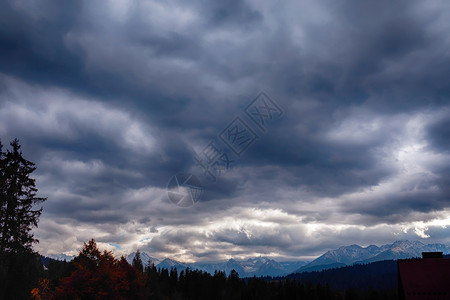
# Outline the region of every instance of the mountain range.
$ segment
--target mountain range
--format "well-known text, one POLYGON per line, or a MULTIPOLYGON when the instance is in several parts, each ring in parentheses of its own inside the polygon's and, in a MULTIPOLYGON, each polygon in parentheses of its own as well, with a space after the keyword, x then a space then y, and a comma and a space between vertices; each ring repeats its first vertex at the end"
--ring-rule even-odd
MULTIPOLYGON (((233 269, 238 272, 240 277, 267 276, 283 276, 291 273, 307 263, 303 261, 296 261, 278 262, 270 258, 262 257, 250 258, 246 260, 240 260, 230 259, 224 262, 204 263, 184 263, 168 258, 161 260, 150 257, 146 252, 141 252, 141 259, 145 265, 148 265, 149 258, 156 268, 164 268, 168 269, 175 268, 179 271, 188 268, 195 270, 201 270, 212 274, 216 271, 223 271, 228 275, 233 269)), ((133 253, 127 256, 127 261, 131 263, 136 254, 134 251, 133 253)))
POLYGON ((356 264, 364 264, 378 261, 404 259, 406 258, 421 257, 423 252, 442 252, 445 254, 450 253, 450 248, 442 244, 424 244, 418 241, 401 240, 390 244, 383 245, 379 247, 374 245, 363 247, 356 245, 344 246, 334 250, 327 251, 327 252, 311 262, 299 268, 296 272, 317 271, 356 264))
MULTIPOLYGON (((403 259, 407 258, 420 257, 422 252, 442 252, 446 254, 450 253, 450 248, 442 244, 424 244, 418 241, 401 240, 393 243, 380 246, 372 245, 364 247, 355 244, 347 246, 343 246, 333 250, 328 251, 316 259, 310 262, 300 261, 293 261, 279 262, 267 257, 257 257, 244 260, 229 259, 228 261, 208 263, 186 263, 167 258, 161 260, 151 256, 144 252, 141 252, 141 259, 145 266, 150 262, 154 264, 157 268, 164 268, 168 269, 175 268, 179 271, 183 270, 187 268, 201 270, 213 274, 217 270, 223 271, 228 275, 233 269, 238 272, 240 277, 267 276, 284 276, 293 273, 298 273, 314 271, 318 271, 357 264, 365 264, 378 261, 403 259)), ((51 258, 62 260, 70 260, 74 258, 63 254, 61 255, 50 255, 51 258)), ((134 252, 126 257, 127 261, 131 263, 136 253, 134 252)))
POLYGON ((73 255, 67 255, 63 253, 61 254, 51 254, 47 255, 47 257, 55 260, 66 261, 70 261, 74 259, 76 257, 73 255))

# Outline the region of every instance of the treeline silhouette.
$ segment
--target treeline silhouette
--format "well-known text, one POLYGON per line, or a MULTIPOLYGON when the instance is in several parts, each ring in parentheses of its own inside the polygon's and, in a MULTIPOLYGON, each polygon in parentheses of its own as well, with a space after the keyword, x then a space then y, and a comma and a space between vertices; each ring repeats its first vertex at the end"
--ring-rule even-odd
POLYGON ((386 260, 364 264, 359 264, 319 271, 297 273, 286 276, 287 278, 296 280, 302 282, 310 282, 315 284, 322 283, 320 284, 329 283, 332 288, 339 289, 352 288, 358 290, 370 290, 384 291, 397 290, 398 284, 397 261, 393 260, 386 260))
MULTIPOLYGON (((349 287, 339 288, 332 283, 337 278, 329 277, 330 283, 320 280, 301 278, 295 278, 298 274, 292 276, 275 278, 267 277, 241 279, 236 271, 232 270, 228 276, 222 271, 216 271, 213 275, 203 271, 187 269, 183 270, 161 268, 157 269, 151 262, 145 268, 138 251, 131 265, 122 257, 116 260, 110 251, 99 251, 94 239, 85 244, 77 257, 71 262, 60 261, 42 257, 46 269, 36 288, 32 290, 32 297, 36 299, 316 299, 396 299, 396 291, 391 291, 349 287)), ((322 275, 324 272, 315 272, 322 275)))

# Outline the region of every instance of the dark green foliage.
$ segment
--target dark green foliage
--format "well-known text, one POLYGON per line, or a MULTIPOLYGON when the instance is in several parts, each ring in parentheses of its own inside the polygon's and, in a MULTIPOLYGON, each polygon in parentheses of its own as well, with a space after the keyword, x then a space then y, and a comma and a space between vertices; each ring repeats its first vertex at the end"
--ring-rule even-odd
MULTIPOLYGON (((360 264, 344 267, 320 271, 291 274, 287 277, 302 283, 310 283, 314 285, 326 285, 330 289, 341 292, 341 298, 346 299, 397 299, 397 262, 392 260, 388 260, 364 264, 360 264)), ((313 298, 316 296, 308 295, 313 298)))
POLYGON ((51 287, 52 288, 56 287, 59 283, 61 278, 70 276, 73 271, 75 271, 74 265, 69 262, 42 257, 43 263, 47 270, 44 271, 44 277, 48 279, 51 287))
POLYGON ((352 288, 358 290, 366 290, 373 289, 383 291, 393 290, 397 289, 397 262, 393 260, 388 260, 384 261, 380 261, 367 264, 356 264, 356 265, 319 271, 299 273, 289 275, 288 278, 295 279, 302 282, 311 282, 315 284, 319 283, 324 284, 329 283, 332 288, 343 290, 347 288, 352 288))
POLYGON ((30 291, 37 283, 38 278, 44 276, 44 271, 40 257, 38 254, 31 252, 27 252, 11 252, 4 255, 5 260, 2 267, 2 282, 0 299, 28 299, 30 296, 30 291))

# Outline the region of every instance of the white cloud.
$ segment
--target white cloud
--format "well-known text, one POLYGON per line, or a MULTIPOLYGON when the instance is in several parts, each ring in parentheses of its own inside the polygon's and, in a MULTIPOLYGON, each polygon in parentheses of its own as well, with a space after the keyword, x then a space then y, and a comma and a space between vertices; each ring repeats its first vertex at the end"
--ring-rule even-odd
POLYGON ((136 119, 129 113, 93 99, 86 99, 60 88, 44 88, 28 85, 18 80, 8 77, 2 76, 3 81, 7 83, 7 92, 3 92, 0 96, 0 128, 14 136, 28 136, 33 129, 33 138, 46 137, 64 141, 76 141, 82 138, 85 133, 95 134, 102 138, 114 141, 118 147, 145 155, 154 151, 156 146, 151 127, 141 121, 136 119))

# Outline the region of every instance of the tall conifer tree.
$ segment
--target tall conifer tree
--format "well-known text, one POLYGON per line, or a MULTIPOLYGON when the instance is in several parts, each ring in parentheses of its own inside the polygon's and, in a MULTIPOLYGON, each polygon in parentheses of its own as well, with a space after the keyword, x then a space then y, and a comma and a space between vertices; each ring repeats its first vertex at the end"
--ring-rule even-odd
POLYGON ((0 292, 0 299, 12 297, 19 299, 19 291, 26 290, 38 274, 36 274, 38 268, 35 254, 32 248, 33 243, 37 242, 31 231, 37 224, 43 208, 36 208, 36 205, 46 200, 46 198, 41 198, 36 196, 37 190, 34 179, 29 176, 36 170, 33 163, 25 159, 22 155, 21 147, 18 140, 16 139, 10 143, 12 149, 4 152, 0 143, 0 292))
POLYGON ((140 253, 140 250, 138 249, 135 256, 132 261, 132 266, 141 273, 143 272, 144 268, 140 253))

